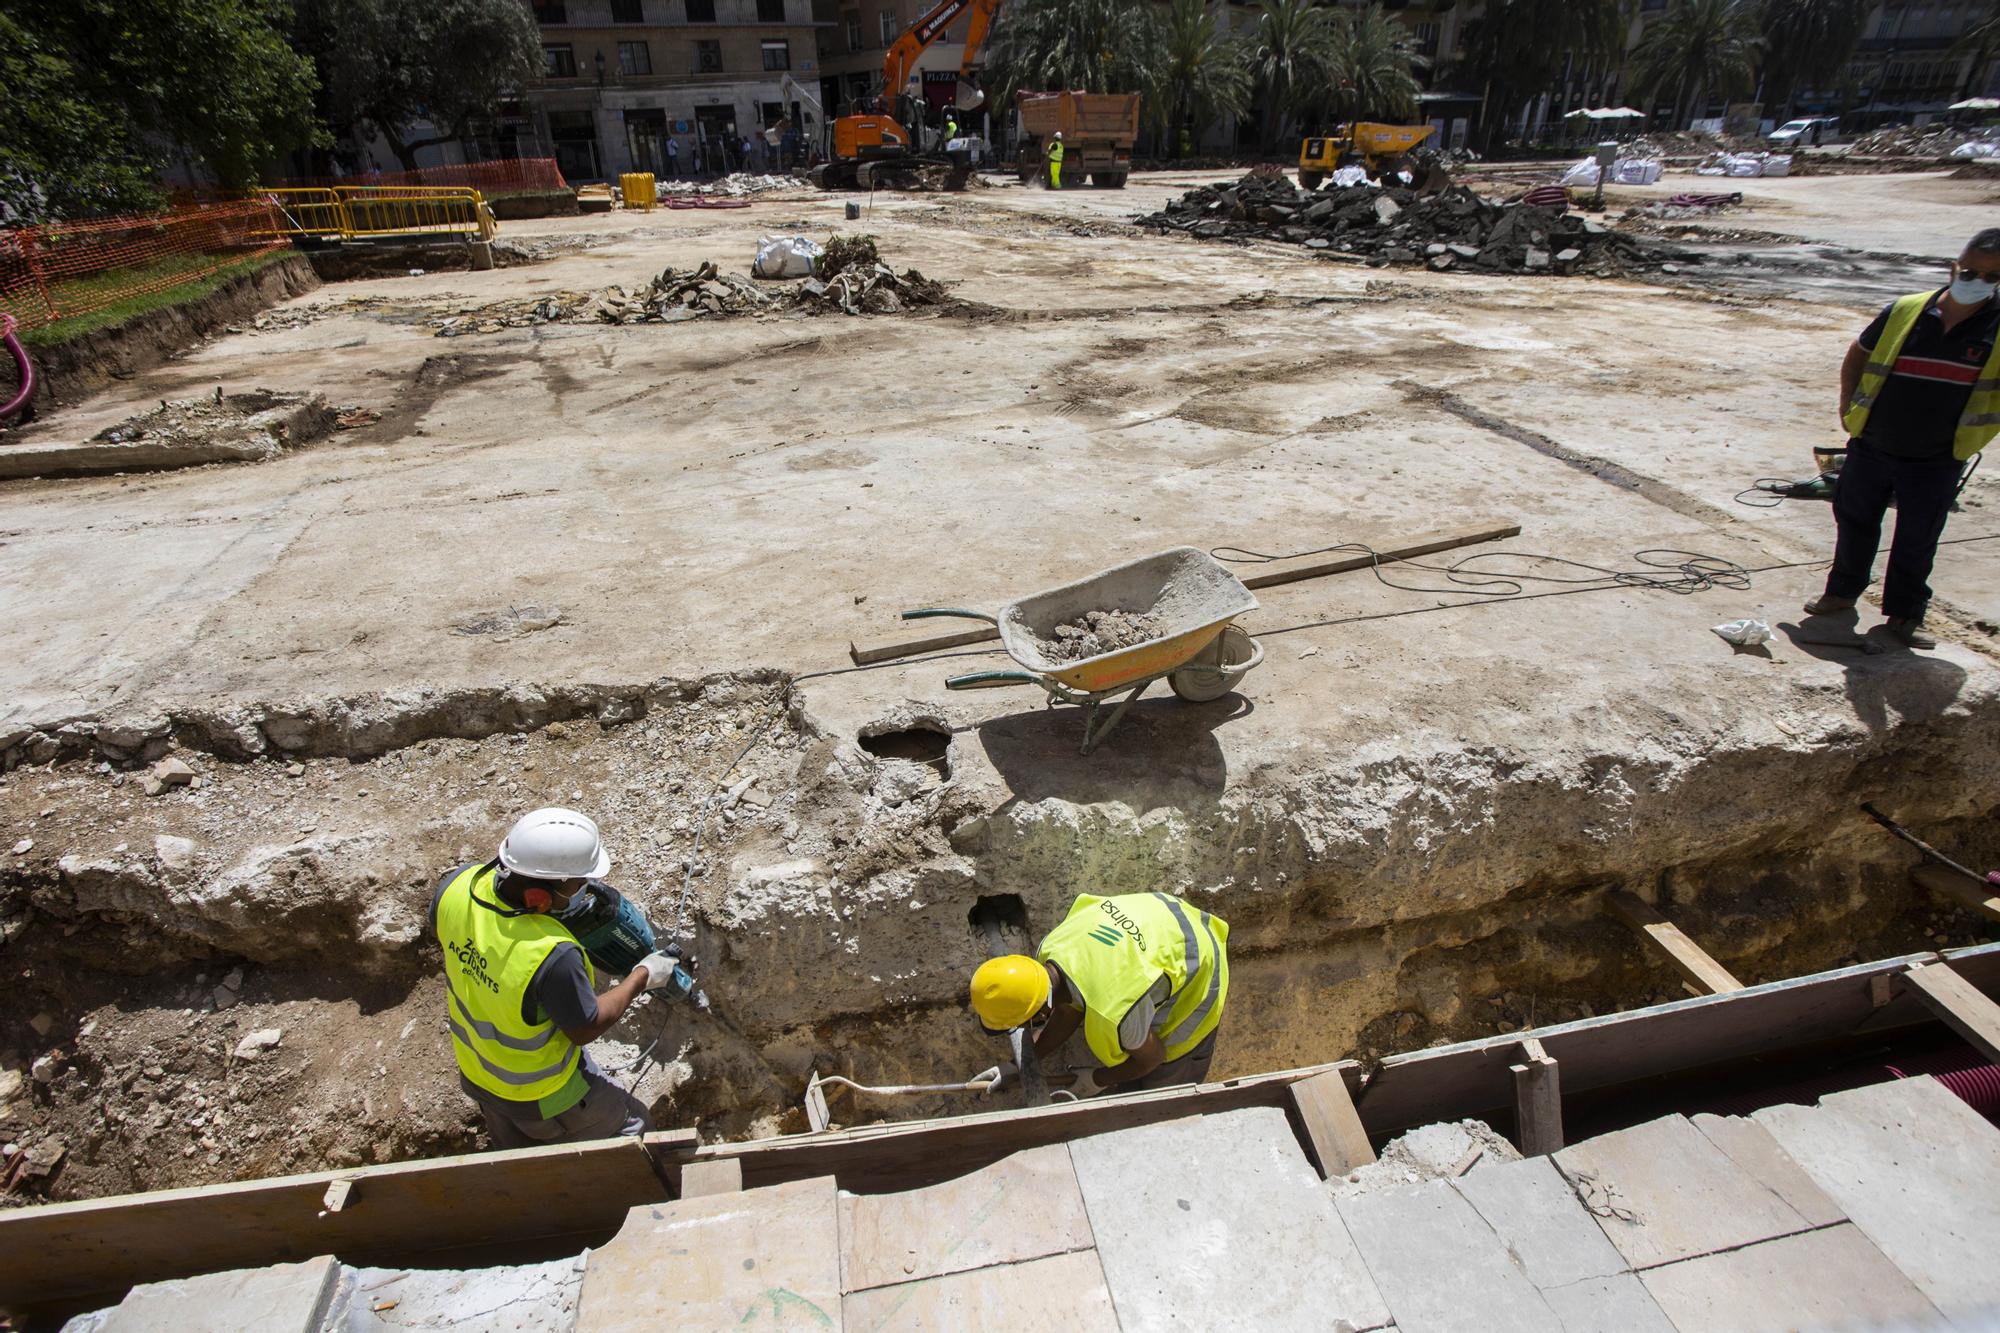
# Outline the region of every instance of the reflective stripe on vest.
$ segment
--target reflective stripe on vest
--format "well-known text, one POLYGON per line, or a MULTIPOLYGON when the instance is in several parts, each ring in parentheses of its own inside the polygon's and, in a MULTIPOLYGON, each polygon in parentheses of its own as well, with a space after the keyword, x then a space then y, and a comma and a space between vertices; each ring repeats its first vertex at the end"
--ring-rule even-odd
POLYGON ((1044 939, 1037 957, 1056 963, 1085 1004, 1084 1036, 1093 1055, 1105 1066, 1121 1065, 1128 1057, 1117 1034, 1120 1020, 1165 975, 1170 995, 1155 1017, 1154 1030, 1161 1037, 1166 1062, 1189 1053, 1218 1026, 1228 990, 1227 923, 1168 895, 1156 893, 1104 897, 1080 895, 1063 921, 1044 939))
MULTIPOLYGON (((1926 292, 1902 297, 1893 303, 1882 334, 1864 366, 1859 384, 1843 417, 1843 425, 1851 437, 1861 438, 1871 413, 1897 363, 1908 336, 1936 294, 1926 292)), ((2000 338, 1996 340, 1979 378, 1975 382, 1954 434, 1954 455, 1960 462, 1970 458, 2000 434, 2000 338)))
MULTIPOLYGON (((494 893, 497 868, 490 864, 468 867, 447 886, 437 908, 438 933, 446 955, 447 1020, 459 1069, 474 1086, 508 1101, 535 1103, 540 1118, 552 1117, 573 1106, 588 1088, 580 1069, 580 1050, 551 1020, 529 1025, 523 1017, 524 998, 537 970, 558 945, 576 940, 559 921, 541 914, 506 915, 484 904, 500 905, 494 893)), ((595 980, 586 954, 586 975, 595 980)))

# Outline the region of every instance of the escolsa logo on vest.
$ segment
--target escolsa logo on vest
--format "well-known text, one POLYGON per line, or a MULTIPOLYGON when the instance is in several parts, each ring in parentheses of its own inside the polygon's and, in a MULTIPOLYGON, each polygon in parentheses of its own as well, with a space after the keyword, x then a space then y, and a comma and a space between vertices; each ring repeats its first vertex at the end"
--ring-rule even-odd
POLYGON ((1135 944, 1143 951, 1146 947, 1143 932, 1138 924, 1132 917, 1116 907, 1110 898, 1099 902, 1099 907, 1119 928, 1132 937, 1135 944))
POLYGON ((461 942, 449 942, 447 947, 459 962, 461 975, 478 982, 496 995, 501 990, 498 982, 489 976, 487 958, 469 938, 461 942))

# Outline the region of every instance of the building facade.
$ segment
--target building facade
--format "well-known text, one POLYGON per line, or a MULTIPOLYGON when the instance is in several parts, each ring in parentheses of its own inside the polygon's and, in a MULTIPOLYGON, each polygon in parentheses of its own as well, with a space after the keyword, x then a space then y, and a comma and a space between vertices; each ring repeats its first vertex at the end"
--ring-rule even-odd
POLYGON ((815 13, 820 21, 818 95, 829 116, 837 116, 850 106, 887 94, 891 100, 902 92, 921 96, 940 110, 956 99, 968 19, 961 17, 919 57, 914 70, 917 86, 885 90, 882 86, 885 54, 899 37, 936 6, 938 0, 815 0, 815 13))

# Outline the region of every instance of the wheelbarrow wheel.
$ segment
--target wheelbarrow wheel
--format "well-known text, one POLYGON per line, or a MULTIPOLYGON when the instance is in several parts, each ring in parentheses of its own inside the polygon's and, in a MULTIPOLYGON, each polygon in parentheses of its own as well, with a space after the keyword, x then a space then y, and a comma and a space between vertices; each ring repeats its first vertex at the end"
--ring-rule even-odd
POLYGON ((1235 625, 1229 625, 1192 661, 1170 674, 1169 686, 1182 700, 1199 703, 1213 701, 1232 691, 1249 671, 1262 662, 1263 650, 1250 634, 1235 625))

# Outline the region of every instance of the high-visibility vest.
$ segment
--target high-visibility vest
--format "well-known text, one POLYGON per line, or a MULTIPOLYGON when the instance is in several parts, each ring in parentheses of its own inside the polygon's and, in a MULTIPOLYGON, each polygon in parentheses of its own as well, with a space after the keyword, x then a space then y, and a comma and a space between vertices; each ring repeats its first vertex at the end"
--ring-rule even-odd
MULTIPOLYGON (((444 949, 449 1031, 458 1068, 476 1087, 505 1100, 533 1104, 536 1118, 551 1118, 575 1106, 589 1088, 581 1070, 581 1049, 551 1020, 529 1025, 523 1018, 524 998, 539 967, 560 944, 576 944, 575 936, 555 918, 537 913, 510 914, 494 893, 497 863, 466 867, 444 890, 437 909, 438 934, 444 949)), ((586 953, 583 965, 594 986, 594 974, 586 953)))
MULTIPOLYGON (((1905 341, 1936 293, 1924 292, 1899 298, 1892 306, 1879 342, 1870 353, 1858 385, 1842 421, 1850 437, 1861 438, 1872 410, 1894 369, 1905 341)), ((2000 338, 1996 340, 1958 422, 1954 437, 1954 456, 1961 461, 1969 459, 2000 434, 2000 338)))
POLYGON ((1226 999, 1229 977, 1226 955, 1227 922, 1162 892, 1104 897, 1080 894, 1065 918, 1043 941, 1037 958, 1060 968, 1085 1004, 1084 1034, 1092 1054, 1108 1068, 1128 1059, 1117 1030, 1124 1015, 1165 975, 1171 989, 1163 1012, 1155 1014, 1154 1031, 1160 1035, 1168 1062, 1189 1053, 1218 1026, 1226 999))
POLYGON ((1053 164, 1059 164, 1064 160, 1065 148, 1064 143, 1060 140, 1052 140, 1048 146, 1046 155, 1048 160, 1053 164))

